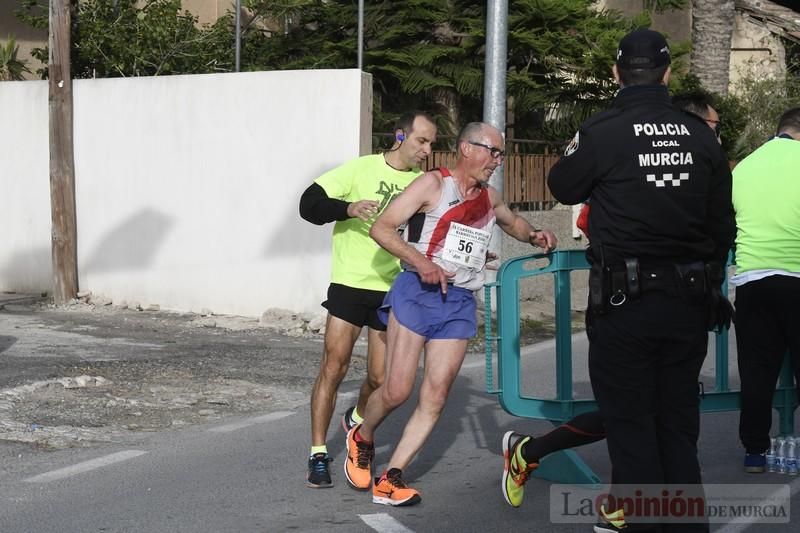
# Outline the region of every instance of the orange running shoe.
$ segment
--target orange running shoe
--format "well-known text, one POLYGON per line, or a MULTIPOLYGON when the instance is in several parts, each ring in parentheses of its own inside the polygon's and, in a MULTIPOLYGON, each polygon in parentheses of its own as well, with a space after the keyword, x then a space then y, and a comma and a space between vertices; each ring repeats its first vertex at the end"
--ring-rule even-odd
POLYGON ((375 478, 375 482, 373 486, 373 503, 395 506, 410 506, 418 503, 422 500, 418 491, 407 486, 402 477, 402 471, 394 468, 386 472, 379 478, 375 478))
POLYGON ((356 442, 354 435, 356 431, 360 428, 360 424, 351 428, 348 432, 346 442, 347 452, 347 456, 344 467, 345 475, 348 482, 352 487, 358 490, 365 490, 369 489, 372 479, 371 470, 371 464, 374 457, 374 445, 363 442, 356 442))

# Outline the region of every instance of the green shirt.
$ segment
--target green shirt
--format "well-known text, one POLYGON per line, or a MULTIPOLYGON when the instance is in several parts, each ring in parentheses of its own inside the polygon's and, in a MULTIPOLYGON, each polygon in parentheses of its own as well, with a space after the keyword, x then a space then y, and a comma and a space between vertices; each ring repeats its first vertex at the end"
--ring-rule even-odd
POLYGON ((737 273, 765 269, 774 269, 800 273, 800 141, 782 138, 776 138, 767 142, 739 163, 733 171, 733 200, 737 223, 736 255, 737 273))
MULTIPOLYGON (((350 218, 344 221, 337 221, 334 226, 332 241, 332 267, 331 282, 355 288, 383 291, 387 291, 400 269, 399 260, 380 247, 368 234, 375 217, 366 222, 358 218, 350 218)), ((350 161, 324 174, 314 181, 325 190, 328 197, 351 202, 362 200, 374 200, 380 202, 378 215, 416 177, 422 173, 419 169, 401 171, 394 169, 386 163, 382 154, 364 156, 350 161)))

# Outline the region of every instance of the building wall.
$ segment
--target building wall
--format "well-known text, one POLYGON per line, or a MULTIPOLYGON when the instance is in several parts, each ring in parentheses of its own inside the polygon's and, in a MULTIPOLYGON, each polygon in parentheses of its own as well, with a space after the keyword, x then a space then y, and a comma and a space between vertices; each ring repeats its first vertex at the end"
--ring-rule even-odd
MULTIPOLYGON (((79 288, 119 301, 159 304, 164 309, 199 311, 206 307, 218 313, 258 316, 268 308, 286 308, 297 312, 318 311, 329 281, 331 226, 313 226, 298 217, 298 197, 317 175, 371 148, 371 76, 356 70, 319 70, 79 80, 74 83, 74 130, 79 288)), ((37 293, 51 288, 47 86, 43 81, 0 83, 0 144, 15 147, 4 154, 0 185, 4 197, 0 220, 4 242, 0 249, 0 289, 37 293)))
MULTIPOLYGON (((670 42, 674 42, 687 41, 691 40, 691 9, 690 5, 685 8, 680 10, 672 10, 661 13, 654 13, 652 16, 652 28, 667 35, 670 42)), ((599 0, 597 3, 598 9, 612 9, 620 12, 627 17, 632 17, 642 12, 644 4, 643 0, 599 0)))
POLYGON ((182 4, 185 9, 198 17, 198 24, 213 24, 218 18, 222 16, 228 11, 234 12, 236 3, 235 0, 182 0, 182 4))
MULTIPOLYGON (((730 68, 730 90, 734 92, 738 81, 746 73, 755 73, 761 76, 781 76, 786 72, 785 55, 785 48, 780 39, 763 25, 751 23, 737 10, 732 37, 730 68)), ((691 41, 691 4, 687 8, 658 13, 653 16, 653 28, 668 35, 669 41, 691 41)), ((599 0, 598 7, 608 9, 615 9, 627 16, 633 16, 643 10, 643 0, 599 0)))
POLYGON ((737 83, 743 76, 756 74, 762 77, 783 77, 786 72, 786 58, 785 47, 778 37, 762 25, 753 23, 739 13, 735 17, 731 56, 730 81, 731 88, 735 91, 737 83))

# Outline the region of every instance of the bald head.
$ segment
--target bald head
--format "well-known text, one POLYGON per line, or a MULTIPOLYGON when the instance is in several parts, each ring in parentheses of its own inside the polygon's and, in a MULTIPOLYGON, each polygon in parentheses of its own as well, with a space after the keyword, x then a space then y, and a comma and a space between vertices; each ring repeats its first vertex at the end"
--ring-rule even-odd
POLYGON ((460 145, 463 142, 485 142, 488 135, 501 135, 498 129, 484 122, 470 122, 461 130, 456 143, 460 145))

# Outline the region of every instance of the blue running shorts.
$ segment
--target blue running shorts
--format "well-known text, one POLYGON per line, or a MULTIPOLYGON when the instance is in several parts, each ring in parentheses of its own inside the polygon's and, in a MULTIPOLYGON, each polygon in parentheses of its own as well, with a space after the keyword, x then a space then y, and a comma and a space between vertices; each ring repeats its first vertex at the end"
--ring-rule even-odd
POLYGON ((449 285, 447 294, 442 294, 440 284, 423 284, 416 272, 403 271, 397 277, 378 311, 378 316, 384 324, 388 323, 389 309, 391 308, 398 322, 405 327, 429 340, 436 339, 469 339, 475 336, 477 332, 476 300, 471 290, 449 285))

